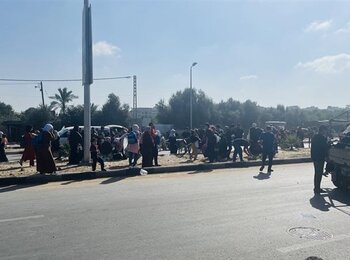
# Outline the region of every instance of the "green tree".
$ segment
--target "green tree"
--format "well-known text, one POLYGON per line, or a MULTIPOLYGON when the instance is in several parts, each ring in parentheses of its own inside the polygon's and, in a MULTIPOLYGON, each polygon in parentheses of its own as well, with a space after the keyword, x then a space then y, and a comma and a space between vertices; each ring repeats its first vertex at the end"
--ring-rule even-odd
MULTIPOLYGON (((180 128, 188 127, 190 123, 190 107, 189 103, 191 90, 188 88, 183 91, 178 91, 174 94, 173 94, 169 100, 169 105, 166 105, 164 100, 159 101, 156 106, 158 110, 158 114, 157 118, 160 123, 164 123, 173 124, 177 127, 180 128)), ((214 113, 214 105, 212 100, 206 96, 204 92, 200 90, 198 91, 192 88, 192 99, 193 127, 198 127, 207 122, 212 120, 214 113)))
POLYGON ((41 107, 33 108, 34 107, 29 108, 23 112, 21 113, 20 117, 22 121, 25 125, 31 125, 36 129, 40 129, 47 123, 53 123, 56 129, 58 126, 56 122, 53 114, 47 106, 39 106, 41 107))
POLYGON ((96 118, 95 119, 96 121, 100 121, 100 124, 103 125, 113 124, 126 125, 129 118, 129 111, 130 109, 128 105, 126 104, 121 105, 119 97, 117 96, 113 93, 112 93, 108 95, 108 99, 106 103, 102 106, 101 117, 100 119, 96 118))
POLYGON ((242 110, 242 104, 238 101, 236 101, 231 98, 230 98, 226 101, 222 101, 218 104, 215 105, 216 117, 216 122, 217 122, 223 125, 229 125, 234 124, 240 122, 241 118, 242 110))
POLYGON ((0 123, 1 125, 4 121, 17 119, 18 117, 14 110, 13 109, 11 105, 6 104, 2 102, 0 102, 0 123))
POLYGON ((55 100, 51 102, 50 107, 54 109, 54 110, 59 109, 60 109, 60 114, 64 114, 65 113, 67 108, 67 104, 75 99, 79 98, 71 92, 73 91, 68 91, 66 87, 62 88, 64 89, 59 88, 58 91, 60 93, 53 95, 55 96, 49 96, 49 98, 55 100))
POLYGON ((246 100, 242 105, 242 115, 241 120, 240 120, 243 127, 243 128, 248 129, 251 125, 253 122, 257 122, 259 115, 259 111, 256 102, 252 102, 251 100, 246 100))

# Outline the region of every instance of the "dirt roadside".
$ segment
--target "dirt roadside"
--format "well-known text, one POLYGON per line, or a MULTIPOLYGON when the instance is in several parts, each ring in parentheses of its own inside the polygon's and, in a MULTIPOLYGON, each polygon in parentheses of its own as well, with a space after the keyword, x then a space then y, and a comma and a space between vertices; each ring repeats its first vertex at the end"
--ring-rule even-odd
MULTIPOLYGON (((7 177, 15 177, 37 175, 36 167, 29 167, 29 163, 28 161, 24 163, 22 168, 18 162, 0 163, 0 178, 7 177)), ((160 166, 174 166, 184 164, 198 164, 209 163, 205 159, 202 154, 199 154, 197 160, 194 161, 190 159, 188 154, 181 156, 165 154, 161 154, 158 159, 160 166)), ((56 164, 59 169, 58 174, 65 174, 82 172, 91 171, 91 165, 67 165, 67 159, 62 161, 56 161, 56 164)), ((276 154, 275 158, 280 159, 301 158, 310 157, 310 149, 306 148, 291 151, 289 150, 281 150, 276 154)), ((120 169, 128 167, 128 160, 122 160, 120 161, 110 161, 106 162, 106 170, 113 170, 120 169)), ((140 158, 137 166, 141 168, 141 158, 140 158)), ((246 156, 243 160, 249 160, 246 156)), ((98 170, 100 169, 98 165, 98 170)), ((232 153, 231 156, 232 159, 232 153)))

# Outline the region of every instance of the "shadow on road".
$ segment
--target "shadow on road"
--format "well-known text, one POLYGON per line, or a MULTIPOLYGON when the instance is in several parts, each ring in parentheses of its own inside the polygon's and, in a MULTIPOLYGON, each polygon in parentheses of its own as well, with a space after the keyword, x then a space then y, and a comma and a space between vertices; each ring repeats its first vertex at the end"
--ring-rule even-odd
POLYGON ((197 174, 204 173, 208 173, 214 171, 212 169, 209 169, 205 170, 198 170, 191 172, 187 173, 190 174, 197 174))
POLYGON ((22 189, 29 188, 36 186, 42 185, 46 183, 41 183, 39 184, 23 185, 12 185, 1 187, 0 188, 0 193, 2 193, 14 191, 22 189))
POLYGON ((122 180, 128 178, 127 176, 123 177, 113 177, 108 179, 101 182, 100 184, 109 184, 117 182, 122 180))
POLYGON ((323 196, 321 195, 314 195, 310 200, 310 202, 311 206, 321 211, 329 211, 329 209, 331 206, 331 204, 327 202, 323 196))
POLYGON ((259 172, 259 174, 255 176, 252 177, 259 180, 265 180, 270 178, 271 174, 272 173, 266 173, 266 174, 262 172, 259 172))
POLYGON ((328 189, 327 188, 326 193, 319 195, 313 195, 315 196, 310 199, 310 202, 311 206, 322 211, 329 211, 330 208, 333 208, 349 216, 350 216, 350 191, 340 190, 342 189, 336 188, 334 189, 328 189))

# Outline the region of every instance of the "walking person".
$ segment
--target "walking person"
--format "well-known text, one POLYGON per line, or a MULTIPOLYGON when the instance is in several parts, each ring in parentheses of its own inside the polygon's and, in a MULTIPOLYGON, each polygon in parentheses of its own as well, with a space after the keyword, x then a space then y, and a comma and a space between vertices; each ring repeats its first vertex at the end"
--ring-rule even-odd
POLYGON ((152 122, 150 123, 149 124, 150 130, 150 134, 152 138, 153 145, 152 152, 152 165, 154 160, 154 166, 160 166, 158 163, 158 146, 160 143, 160 131, 158 130, 156 130, 155 126, 152 122))
POLYGON ((8 143, 7 137, 4 133, 0 131, 0 142, 1 140, 0 145, 0 162, 8 162, 8 159, 5 152, 5 149, 8 143))
POLYGON ((29 160, 30 166, 34 166, 35 153, 34 148, 32 144, 32 139, 34 138, 33 127, 29 125, 25 127, 26 128, 24 136, 24 151, 20 160, 19 163, 22 166, 25 161, 29 160))
POLYGON ((208 158, 210 163, 214 162, 217 158, 216 151, 215 151, 217 143, 217 138, 214 132, 214 130, 213 128, 209 128, 207 131, 207 147, 206 149, 208 158))
POLYGON ((132 127, 131 131, 129 132, 127 137, 128 139, 128 146, 127 146, 129 162, 129 167, 135 167, 137 164, 137 160, 138 160, 140 156, 139 155, 140 148, 139 141, 140 137, 139 126, 136 124, 135 123, 132 127))
POLYGON ((240 159, 241 162, 243 162, 243 151, 248 157, 250 156, 249 149, 249 141, 245 139, 241 138, 238 138, 233 141, 234 150, 233 157, 233 162, 236 162, 237 156, 238 155, 240 159), (243 146, 243 149, 242 148, 243 146))
POLYGON ((81 134, 79 133, 79 129, 78 125, 75 125, 73 129, 71 130, 69 138, 70 151, 69 160, 68 164, 72 165, 73 164, 79 164, 80 160, 79 152, 78 148, 80 145, 81 147, 83 142, 81 134))
POLYGON ((311 143, 311 158, 313 162, 314 166, 314 193, 318 195, 324 191, 320 188, 321 184, 322 176, 323 174, 325 161, 327 156, 329 147, 328 145, 326 136, 327 130, 326 126, 323 125, 319 127, 318 133, 313 136, 311 143))
POLYGON ((262 146, 262 165, 260 168, 260 172, 262 172, 264 170, 265 164, 266 159, 268 158, 268 173, 270 173, 274 170, 272 168, 274 153, 275 155, 275 150, 274 146, 275 142, 275 137, 273 133, 272 132, 272 127, 267 125, 266 130, 261 136, 262 146))
POLYGON ((177 152, 177 148, 178 150, 177 143, 176 133, 175 129, 171 129, 170 132, 168 141, 169 143, 170 154, 175 154, 176 156, 177 152))
POLYGON ((142 135, 140 142, 140 149, 142 156, 142 168, 147 167, 152 167, 153 154, 153 150, 154 146, 153 140, 151 136, 151 127, 148 126, 142 135))
POLYGON ((55 173, 57 170, 53 157, 51 149, 51 141, 55 140, 54 133, 54 129, 52 125, 50 124, 46 124, 39 135, 35 137, 37 141, 36 141, 34 146, 36 154, 37 162, 37 170, 40 174, 49 173, 55 173))
POLYGON ((95 139, 94 137, 91 141, 90 151, 92 160, 92 171, 94 171, 96 170, 97 162, 99 163, 101 167, 101 171, 106 171, 103 159, 99 156, 99 151, 97 141, 96 137, 95 139))
POLYGON ((200 139, 196 130, 191 130, 190 139, 191 144, 190 161, 193 157, 194 160, 196 160, 198 155, 198 150, 200 139))

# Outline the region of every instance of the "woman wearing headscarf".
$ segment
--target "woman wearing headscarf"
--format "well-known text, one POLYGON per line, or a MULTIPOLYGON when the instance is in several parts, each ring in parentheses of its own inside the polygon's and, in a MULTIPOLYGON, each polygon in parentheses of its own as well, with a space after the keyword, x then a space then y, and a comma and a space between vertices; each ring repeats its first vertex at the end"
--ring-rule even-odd
POLYGON ((0 131, 0 162, 8 162, 8 159, 5 152, 5 148, 7 145, 8 144, 7 137, 4 133, 0 131))
POLYGON ((26 131, 24 135, 24 151, 22 155, 22 157, 19 162, 22 167, 23 162, 27 161, 28 159, 30 162, 30 166, 34 166, 35 153, 34 148, 32 144, 32 140, 34 136, 33 132, 32 134, 33 129, 32 126, 28 125, 27 127, 26 125, 26 131))
POLYGON ((53 126, 50 124, 46 124, 42 130, 42 133, 36 138, 40 138, 39 144, 38 144, 36 148, 37 164, 37 170, 40 174, 49 173, 55 173, 57 170, 53 157, 51 149, 51 141, 55 140, 53 126))
POLYGON ((139 157, 139 153, 140 147, 139 143, 140 141, 140 137, 139 126, 136 124, 135 123, 132 127, 131 131, 129 132, 127 136, 128 140, 128 146, 127 146, 129 161, 129 166, 133 167, 137 165, 137 161, 139 157))
POLYGON ((144 132, 141 138, 141 148, 140 148, 142 156, 142 168, 146 167, 150 167, 152 166, 153 156, 153 149, 154 145, 153 140, 151 134, 151 127, 148 126, 144 132))
POLYGON ((170 131, 169 138, 169 144, 170 154, 175 154, 176 156, 177 152, 177 148, 176 133, 175 129, 171 129, 170 131))

